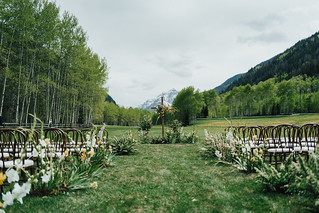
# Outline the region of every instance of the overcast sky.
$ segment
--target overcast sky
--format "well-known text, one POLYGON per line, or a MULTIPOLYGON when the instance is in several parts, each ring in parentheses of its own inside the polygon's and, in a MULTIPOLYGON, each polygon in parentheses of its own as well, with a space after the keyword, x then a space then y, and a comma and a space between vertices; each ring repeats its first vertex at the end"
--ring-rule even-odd
POLYGON ((105 86, 115 101, 121 106, 130 107, 136 107, 145 101, 173 88, 180 90, 186 87, 191 86, 202 91, 212 89, 236 74, 246 72, 252 67, 282 52, 300 40, 306 38, 319 31, 319 0, 193 0, 55 0, 62 12, 66 10, 78 18, 79 24, 87 33, 89 39, 88 44, 99 56, 106 59, 109 67, 109 78, 105 86))

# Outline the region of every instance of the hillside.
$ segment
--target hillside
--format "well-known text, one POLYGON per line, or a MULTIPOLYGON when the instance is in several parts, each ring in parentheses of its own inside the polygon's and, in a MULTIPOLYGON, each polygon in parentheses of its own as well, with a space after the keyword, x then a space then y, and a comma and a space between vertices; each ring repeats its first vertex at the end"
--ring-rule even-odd
POLYGON ((226 80, 225 82, 218 86, 214 88, 219 95, 222 91, 223 91, 232 83, 242 76, 244 74, 238 74, 226 80))
POLYGON ((268 60, 261 63, 250 69, 249 71, 233 82, 222 92, 230 91, 233 87, 243 85, 249 84, 254 85, 273 77, 277 76, 285 79, 289 79, 295 76, 299 75, 318 76, 319 72, 319 34, 318 32, 313 35, 305 39, 298 42, 292 47, 268 60))

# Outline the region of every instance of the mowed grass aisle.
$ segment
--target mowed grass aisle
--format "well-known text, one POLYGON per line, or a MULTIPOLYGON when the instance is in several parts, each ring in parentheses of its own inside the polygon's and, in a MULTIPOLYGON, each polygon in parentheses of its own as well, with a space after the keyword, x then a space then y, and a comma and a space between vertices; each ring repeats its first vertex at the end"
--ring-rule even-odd
POLYGON ((216 161, 209 161, 202 159, 199 153, 200 145, 195 144, 189 145, 136 145, 137 154, 127 156, 118 156, 114 159, 115 167, 111 167, 106 170, 100 179, 96 180, 99 188, 70 192, 61 195, 44 197, 29 196, 24 199, 24 205, 16 204, 8 209, 8 212, 111 212, 308 212, 307 206, 314 202, 302 197, 273 193, 261 193, 261 186, 254 180, 255 174, 242 173, 232 166, 216 165, 216 161))

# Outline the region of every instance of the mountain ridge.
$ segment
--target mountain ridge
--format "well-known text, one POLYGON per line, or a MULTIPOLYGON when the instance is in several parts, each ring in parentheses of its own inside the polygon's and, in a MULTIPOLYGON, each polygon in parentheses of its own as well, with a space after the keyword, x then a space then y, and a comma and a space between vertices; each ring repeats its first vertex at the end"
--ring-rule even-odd
POLYGON ((294 44, 293 46, 269 59, 256 65, 230 84, 227 87, 222 93, 229 91, 234 87, 249 84, 253 85, 257 84, 262 81, 265 81, 271 78, 280 77, 287 80, 294 76, 300 75, 317 76, 319 75, 319 32, 316 33, 307 38, 301 40, 294 44))

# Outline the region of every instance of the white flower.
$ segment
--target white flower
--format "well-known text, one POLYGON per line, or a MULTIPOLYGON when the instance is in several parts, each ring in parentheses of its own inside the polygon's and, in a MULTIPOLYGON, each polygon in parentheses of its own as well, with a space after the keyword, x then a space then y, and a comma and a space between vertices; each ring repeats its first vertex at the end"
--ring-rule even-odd
POLYGON ((42 182, 47 183, 50 181, 50 175, 46 174, 45 174, 40 178, 42 178, 42 182))
POLYGON ((98 138, 101 140, 102 140, 103 134, 103 130, 100 130, 98 134, 98 138))
POLYGON ((39 154, 37 150, 35 149, 33 149, 32 154, 33 157, 38 157, 39 154))
POLYGON ((10 193, 12 192, 8 192, 5 194, 2 193, 2 198, 4 202, 3 205, 4 208, 9 205, 13 205, 13 202, 14 198, 12 194, 10 193))
POLYGON ((19 175, 17 171, 13 169, 8 170, 6 171, 6 175, 8 179, 8 182, 10 182, 8 183, 15 182, 19 181, 19 175))
MULTIPOLYGON (((39 157, 43 159, 45 156, 45 150, 43 149, 42 148, 39 154, 39 157)), ((43 164, 44 164, 44 163, 43 162, 43 164)))
POLYGON ((90 139, 90 135, 88 133, 86 136, 86 140, 89 141, 90 139))
POLYGON ((0 213, 4 213, 6 212, 2 209, 0 209, 0 213))
POLYGON ((22 186, 22 187, 26 194, 30 194, 29 193, 31 189, 31 183, 27 182, 28 183, 24 183, 22 186))
POLYGON ((22 198, 26 196, 27 194, 27 193, 22 186, 21 188, 20 185, 17 183, 15 183, 14 188, 12 192, 13 197, 18 200, 22 205, 23 203, 23 202, 22 198))
POLYGON ((215 154, 220 160, 222 157, 222 155, 219 150, 217 150, 216 149, 215 154))
POLYGON ((94 136, 92 139, 92 147, 94 147, 96 143, 96 138, 94 136))
POLYGON ((46 144, 45 140, 41 139, 40 138, 40 142, 41 146, 46 147, 47 144, 46 144))
POLYGON ((205 137, 208 138, 209 136, 207 129, 204 129, 205 137))
POLYGON ((207 151, 207 149, 203 147, 200 149, 203 151, 207 151))
POLYGON ((233 141, 234 139, 233 135, 231 131, 229 131, 226 135, 226 139, 229 141, 233 141))
POLYGON ((47 183, 50 181, 50 180, 52 176, 52 180, 53 178, 54 172, 52 171, 48 171, 45 173, 44 173, 43 169, 42 172, 44 175, 40 178, 42 178, 42 182, 47 183))

